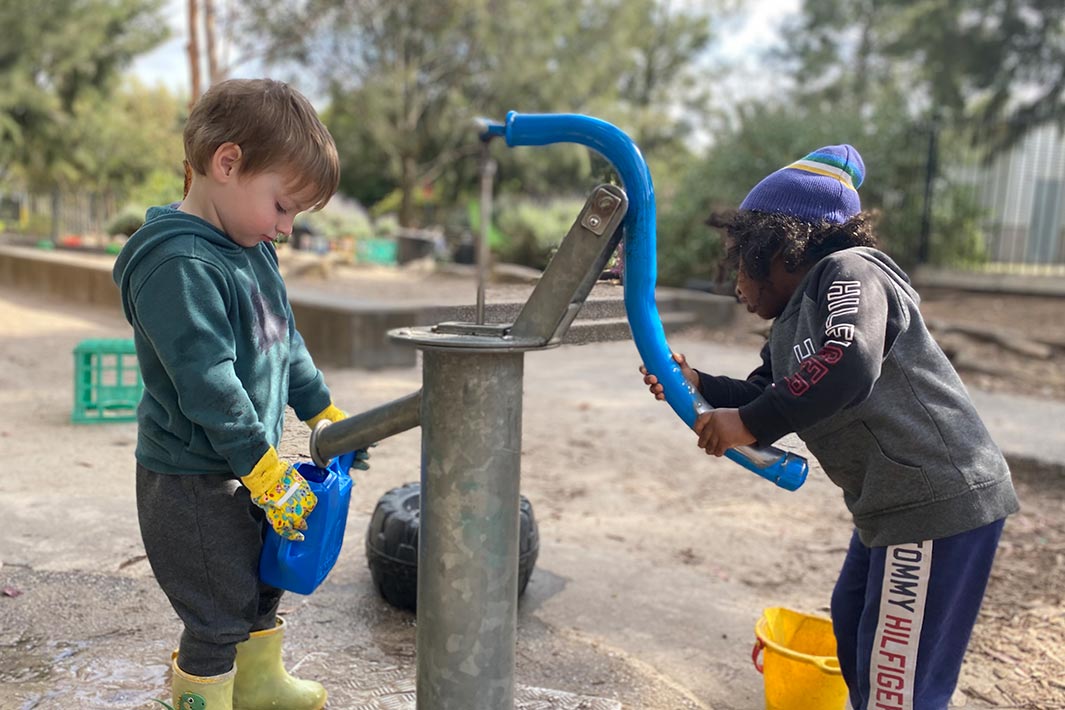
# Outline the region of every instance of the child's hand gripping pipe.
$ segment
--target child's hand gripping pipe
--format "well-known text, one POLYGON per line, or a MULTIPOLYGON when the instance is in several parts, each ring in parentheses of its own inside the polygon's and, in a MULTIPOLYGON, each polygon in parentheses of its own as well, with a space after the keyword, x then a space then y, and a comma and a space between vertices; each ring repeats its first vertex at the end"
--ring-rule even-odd
MULTIPOLYGON (((629 207, 624 222, 624 298, 629 323, 637 348, 648 371, 656 376, 662 385, 666 400, 687 426, 693 427, 698 416, 712 409, 700 393, 686 381, 668 346, 654 297, 657 272, 654 191, 649 170, 637 146, 627 135, 609 123, 587 116, 572 114, 520 114, 511 111, 503 124, 486 122, 484 137, 504 137, 508 146, 531 146, 567 142, 580 144, 596 150, 613 165, 621 179, 629 201, 629 207)), ((788 490, 796 490, 805 480, 809 466, 804 458, 771 446, 744 446, 728 450, 725 455, 737 463, 788 490)))

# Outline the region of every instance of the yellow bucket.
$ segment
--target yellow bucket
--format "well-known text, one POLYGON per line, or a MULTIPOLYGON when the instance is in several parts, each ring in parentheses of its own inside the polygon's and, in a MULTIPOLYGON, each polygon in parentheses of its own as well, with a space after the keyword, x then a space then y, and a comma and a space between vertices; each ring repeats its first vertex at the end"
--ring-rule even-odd
POLYGON ((836 643, 830 619, 803 614, 786 608, 774 607, 765 609, 755 628, 756 642, 751 656, 755 666, 764 676, 766 710, 844 710, 848 697, 848 690, 842 677, 836 653, 836 643), (764 651, 763 664, 759 664, 758 655, 764 651))

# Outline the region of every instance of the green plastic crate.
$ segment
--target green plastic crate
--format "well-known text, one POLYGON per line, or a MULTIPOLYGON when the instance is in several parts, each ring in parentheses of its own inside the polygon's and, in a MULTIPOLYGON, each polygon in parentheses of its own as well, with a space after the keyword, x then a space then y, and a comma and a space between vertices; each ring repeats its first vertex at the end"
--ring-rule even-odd
POLYGON ((143 386, 133 341, 124 339, 91 339, 80 342, 74 350, 74 407, 71 420, 76 423, 91 423, 135 421, 143 386))
POLYGON ((371 238, 369 239, 361 239, 356 242, 356 261, 381 265, 395 265, 397 261, 397 244, 393 239, 371 238))

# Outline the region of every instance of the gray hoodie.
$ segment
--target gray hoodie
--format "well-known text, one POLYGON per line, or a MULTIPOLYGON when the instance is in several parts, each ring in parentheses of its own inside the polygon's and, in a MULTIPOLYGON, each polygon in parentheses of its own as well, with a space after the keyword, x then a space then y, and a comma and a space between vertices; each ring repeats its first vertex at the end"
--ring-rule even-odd
POLYGON ((701 375, 701 389, 713 407, 738 407, 741 419, 761 444, 770 444, 788 432, 796 432, 842 492, 864 545, 883 546, 945 537, 971 530, 1016 512, 1019 507, 1006 462, 979 417, 960 378, 927 329, 918 308, 919 298, 904 272, 886 255, 872 248, 857 247, 829 254, 811 268, 773 325, 761 365, 745 382, 701 375))

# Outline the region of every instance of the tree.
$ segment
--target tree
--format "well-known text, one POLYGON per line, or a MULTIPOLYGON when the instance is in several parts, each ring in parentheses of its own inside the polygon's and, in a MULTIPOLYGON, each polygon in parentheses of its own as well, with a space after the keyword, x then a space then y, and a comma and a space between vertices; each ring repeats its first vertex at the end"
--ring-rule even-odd
MULTIPOLYGON (((370 146, 369 161, 380 161, 379 172, 401 191, 400 221, 412 224, 414 190, 447 174, 475 169, 474 161, 461 161, 479 150, 470 122, 478 114, 501 118, 511 107, 531 112, 566 111, 592 113, 645 133, 649 141, 656 135, 676 136, 665 102, 675 98, 666 88, 685 78, 681 68, 707 45, 709 20, 702 12, 671 10, 652 0, 542 0, 536 3, 507 0, 305 0, 278 8, 268 0, 253 0, 245 5, 245 21, 267 35, 271 60, 293 62, 323 75, 335 121, 349 116, 358 120, 356 145, 370 146)), ((520 174, 524 161, 510 154, 501 160, 501 176, 520 174)), ((589 164, 585 158, 565 162, 589 164)))
POLYGON ((208 87, 224 79, 229 70, 229 66, 223 66, 219 54, 219 38, 217 16, 214 0, 186 0, 188 41, 186 48, 188 62, 190 86, 189 103, 190 109, 203 93, 203 84, 201 80, 201 70, 206 58, 207 80, 208 87), (201 20, 200 7, 203 11, 201 20))
POLYGON ((945 121, 957 123, 972 119, 1002 127, 993 148, 1003 150, 1037 126, 1054 122, 1065 128, 1065 4, 1057 0, 970 0, 966 2, 892 2, 885 0, 807 0, 797 21, 784 33, 790 42, 785 57, 794 64, 796 78, 804 96, 831 100, 846 95, 863 102, 884 83, 906 90, 905 99, 913 115, 940 115, 945 121))
POLYGON ((0 26, 5 27, 5 41, 0 47, 0 177, 14 173, 32 189, 53 191, 53 212, 57 212, 62 186, 73 184, 80 177, 70 141, 75 129, 76 106, 87 97, 105 97, 113 88, 119 73, 136 55, 154 46, 166 35, 158 14, 162 0, 10 0, 0 5, 0 26))
MULTIPOLYGON (((661 281, 680 285, 690 279, 721 281, 717 265, 723 253, 720 237, 704 224, 711 212, 735 209, 761 178, 823 145, 849 142, 860 151, 866 166, 866 179, 859 191, 863 209, 880 212, 877 228, 881 247, 906 267, 914 263, 918 255, 923 196, 926 133, 910 121, 903 97, 884 93, 868 112, 849 110, 842 105, 805 107, 781 102, 757 102, 740 107, 738 119, 702 160, 692 164, 674 203, 662 212, 659 221, 659 269, 661 281)), ((940 187, 933 217, 936 234, 944 236, 932 253, 934 261, 977 257, 978 218, 983 212, 966 187, 945 181, 940 187)))
POLYGON ((166 199, 173 200, 181 199, 183 145, 182 140, 182 126, 185 118, 181 100, 164 87, 147 88, 132 80, 124 84, 108 97, 87 96, 75 106, 72 134, 68 138, 71 162, 80 177, 78 186, 111 200, 122 200, 157 171, 171 175, 177 190, 166 199))
POLYGON ((1065 4, 1057 0, 972 0, 968 3, 922 3, 896 18, 887 37, 887 49, 892 55, 914 57, 920 62, 924 81, 929 86, 932 104, 949 115, 957 113, 979 119, 988 124, 1000 124, 1002 129, 993 148, 999 150, 1009 147, 1034 128, 1052 122, 1065 128, 1065 4))

